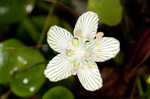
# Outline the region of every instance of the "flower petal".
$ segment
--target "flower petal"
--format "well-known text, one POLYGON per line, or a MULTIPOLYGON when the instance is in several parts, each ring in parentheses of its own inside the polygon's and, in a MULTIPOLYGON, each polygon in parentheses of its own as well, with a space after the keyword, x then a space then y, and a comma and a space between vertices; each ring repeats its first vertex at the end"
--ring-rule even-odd
POLYGON ((75 26, 74 33, 74 34, 76 37, 85 39, 89 40, 96 36, 96 34, 98 26, 98 20, 99 22, 98 15, 97 14, 91 11, 89 11, 83 14, 79 17, 75 26))
POLYGON ((73 37, 71 34, 72 33, 70 33, 66 30, 60 27, 56 26, 53 26, 49 29, 47 37, 47 41, 51 48, 56 51, 60 53, 63 52, 64 52, 65 49, 68 48, 68 45, 69 47, 73 37))
POLYGON ((63 54, 59 54, 56 56, 48 63, 47 67, 44 72, 45 76, 51 81, 54 82, 64 79, 69 78, 67 77, 71 76, 71 70, 73 69, 73 65, 68 61, 66 56, 63 54))
POLYGON ((90 91, 94 91, 102 87, 102 79, 100 73, 96 64, 96 63, 91 62, 89 63, 82 63, 79 68, 77 72, 77 75, 82 85, 86 90, 90 91))
POLYGON ((110 59, 115 57, 118 53, 120 50, 120 44, 118 40, 114 38, 110 37, 105 37, 101 38, 101 39, 96 41, 95 45, 94 46, 96 47, 93 47, 93 52, 92 50, 93 54, 92 59, 94 59, 94 61, 99 62, 103 62, 110 59))

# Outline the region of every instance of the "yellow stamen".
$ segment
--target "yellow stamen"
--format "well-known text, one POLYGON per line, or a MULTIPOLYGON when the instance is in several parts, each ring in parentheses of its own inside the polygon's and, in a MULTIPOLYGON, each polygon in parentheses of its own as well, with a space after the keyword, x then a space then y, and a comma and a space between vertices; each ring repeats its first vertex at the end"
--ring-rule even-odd
POLYGON ((88 65, 88 69, 92 68, 90 67, 92 66, 88 65))
POLYGON ((76 46, 80 44, 79 40, 75 39, 72 40, 72 45, 75 45, 76 46))
POLYGON ((78 67, 78 64, 74 61, 70 61, 70 63, 72 63, 74 67, 78 67))
POLYGON ((98 58, 100 58, 100 56, 95 56, 98 58))
POLYGON ((69 54, 66 56, 71 57, 72 57, 72 54, 69 54))
POLYGON ((89 34, 87 34, 86 36, 87 40, 89 38, 89 34))
POLYGON ((96 50, 99 52, 101 52, 101 49, 96 50))
POLYGON ((95 66, 97 64, 93 63, 92 62, 92 66, 95 66))
POLYGON ((98 42, 97 44, 96 42, 96 46, 99 46, 98 42))
POLYGON ((78 39, 77 43, 79 46, 80 43, 78 39))
POLYGON ((78 67, 78 64, 76 63, 74 63, 74 67, 78 67))
POLYGON ((95 38, 92 38, 92 40, 95 40, 95 38))
POLYGON ((68 53, 72 52, 72 49, 67 49, 66 52, 68 53))

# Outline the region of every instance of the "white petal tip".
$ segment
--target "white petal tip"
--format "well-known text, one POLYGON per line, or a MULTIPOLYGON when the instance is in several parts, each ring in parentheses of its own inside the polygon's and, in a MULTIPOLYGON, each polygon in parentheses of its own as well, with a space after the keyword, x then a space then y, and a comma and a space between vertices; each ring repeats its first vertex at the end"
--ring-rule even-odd
POLYGON ((52 25, 54 26, 51 26, 49 30, 59 27, 56 25, 52 25))
POLYGON ((96 14, 97 16, 97 13, 93 11, 88 11, 84 13, 96 14))
POLYGON ((48 69, 45 69, 44 72, 45 77, 49 79, 50 82, 57 82, 57 80, 56 80, 50 76, 49 75, 48 69))
POLYGON ((47 74, 48 76, 47 70, 46 68, 44 71, 44 74, 47 79, 48 77, 47 74))
POLYGON ((49 79, 50 82, 57 82, 57 80, 55 80, 49 76, 48 77, 48 73, 46 69, 44 72, 45 77, 49 79))

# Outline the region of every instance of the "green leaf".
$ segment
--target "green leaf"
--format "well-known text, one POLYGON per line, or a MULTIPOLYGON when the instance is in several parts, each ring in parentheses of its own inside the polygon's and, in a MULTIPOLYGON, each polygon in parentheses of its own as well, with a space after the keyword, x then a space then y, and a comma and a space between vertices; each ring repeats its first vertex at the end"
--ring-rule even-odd
MULTIPOLYGON (((14 71, 18 69, 18 65, 16 65, 17 64, 20 62, 16 62, 17 60, 17 57, 15 57, 14 52, 16 52, 16 50, 11 50, 12 46, 14 48, 19 47, 23 47, 23 44, 22 43, 18 41, 13 39, 14 40, 9 40, 2 43, 0 43, 0 84, 6 84, 10 81, 11 75, 13 72, 14 71), (17 63, 15 64, 15 62, 17 63)), ((21 67, 20 65, 19 67, 21 67)))
POLYGON ((6 84, 10 82, 11 89, 16 95, 21 96, 29 96, 33 94, 39 90, 39 89, 43 84, 45 80, 45 78, 43 74, 45 66, 44 61, 45 63, 45 60, 42 54, 36 49, 28 47, 23 44, 19 41, 14 39, 9 39, 11 40, 4 41, 4 42, 0 44, 0 84, 6 84))
POLYGON ((54 87, 52 88, 47 92, 46 93, 43 97, 43 99, 74 99, 74 97, 72 93, 71 94, 71 90, 70 92, 67 88, 60 86, 56 86, 58 87, 54 87))
POLYGON ((142 86, 140 77, 139 77, 135 80, 137 81, 137 85, 139 92, 140 95, 142 96, 144 94, 142 86))
POLYGON ((25 45, 19 41, 14 39, 10 39, 10 40, 5 41, 2 43, 0 43, 0 84, 7 84, 11 81, 10 80, 15 72, 20 70, 21 69, 28 66, 39 63, 44 62, 45 60, 43 56, 38 50, 33 48, 27 47, 25 45))
POLYGON ((31 11, 33 6, 34 0, 1 0, 0 3, 0 25, 10 24, 18 21, 21 21, 27 14, 28 13, 31 11))
POLYGON ((120 23, 122 19, 122 13, 123 9, 121 5, 120 0, 88 0, 88 9, 92 11, 94 11, 99 14, 100 20, 101 22, 110 26, 114 26, 120 23))
POLYGON ((43 74, 43 72, 45 68, 44 64, 36 64, 32 65, 32 66, 22 70, 14 75, 16 76, 14 77, 13 77, 10 84, 11 88, 11 89, 16 95, 21 96, 30 96, 35 93, 38 92, 38 91, 43 84, 45 80, 45 78, 43 74))

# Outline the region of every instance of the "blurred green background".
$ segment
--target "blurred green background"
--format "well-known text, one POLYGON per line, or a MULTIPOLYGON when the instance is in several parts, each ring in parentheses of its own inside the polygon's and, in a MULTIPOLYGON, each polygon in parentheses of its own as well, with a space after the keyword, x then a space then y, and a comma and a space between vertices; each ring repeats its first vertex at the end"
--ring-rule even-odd
POLYGON ((0 99, 101 99, 150 99, 150 30, 150 0, 0 0, 0 99), (101 89, 94 92, 89 92, 84 89, 81 85, 76 76, 55 83, 50 82, 44 76, 43 72, 47 64, 57 53, 52 50, 48 45, 46 41, 46 34, 51 25, 56 25, 60 26, 72 32, 77 19, 79 15, 89 10, 97 13, 100 19, 99 24, 98 31, 103 31, 105 36, 115 37, 120 41, 121 45, 121 50, 117 57, 106 62, 102 63, 98 63, 99 68, 101 72, 102 77, 104 81, 104 85, 101 89))

